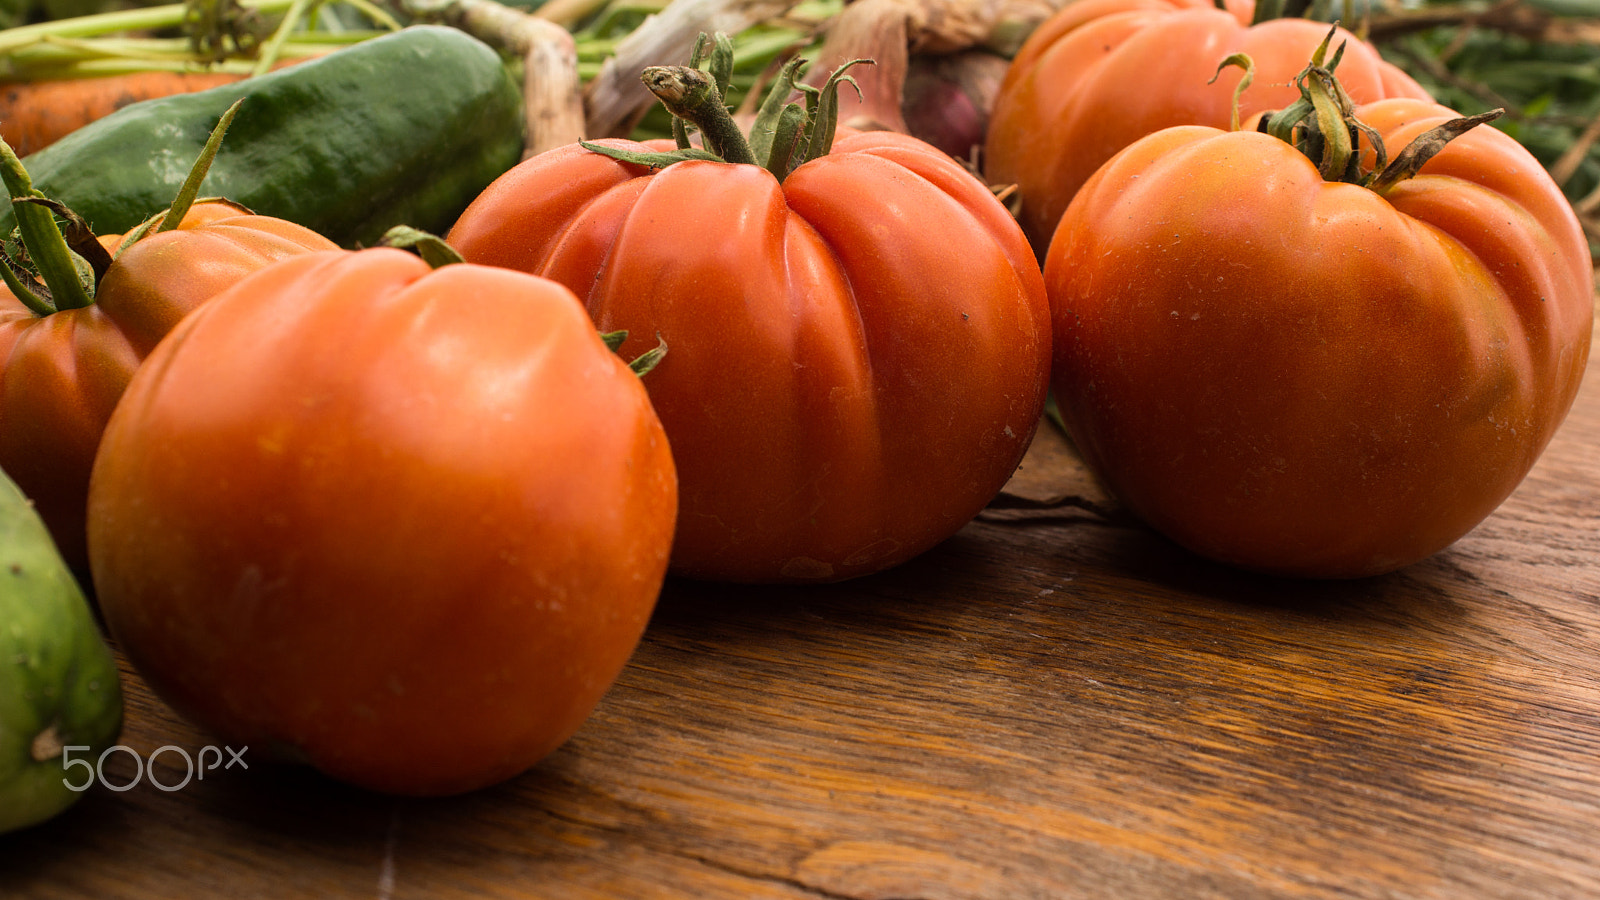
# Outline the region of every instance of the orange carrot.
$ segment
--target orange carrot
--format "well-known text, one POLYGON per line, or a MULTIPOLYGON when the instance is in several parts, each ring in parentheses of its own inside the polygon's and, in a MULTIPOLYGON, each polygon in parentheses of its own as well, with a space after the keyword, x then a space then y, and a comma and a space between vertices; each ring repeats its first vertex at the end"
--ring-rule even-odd
MULTIPOLYGON (((46 146, 72 131, 135 102, 174 94, 192 92, 238 81, 248 76, 243 73, 212 71, 184 72, 149 70, 114 75, 30 82, 11 82, 0 84, 0 134, 19 156, 25 156, 46 146)), ((282 60, 275 68, 298 60, 282 60)))

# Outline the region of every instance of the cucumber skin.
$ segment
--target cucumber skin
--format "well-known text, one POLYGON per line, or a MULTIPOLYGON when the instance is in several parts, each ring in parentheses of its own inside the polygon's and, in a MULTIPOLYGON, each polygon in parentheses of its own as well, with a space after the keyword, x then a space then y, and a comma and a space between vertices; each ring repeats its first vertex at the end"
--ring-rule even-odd
MULTIPOLYGON (((441 235, 484 186, 521 160, 525 129, 521 92, 494 49, 457 29, 419 24, 232 85, 135 103, 84 127, 23 159, 37 190, 75 210, 99 234, 121 234, 170 205, 219 118, 237 98, 246 97, 201 188, 201 196, 223 196, 262 214, 297 222, 346 247, 373 245, 392 225, 405 224, 441 235)), ((8 207, 0 215, 0 233, 9 233, 16 223, 8 207)))
POLYGON ((79 765, 68 773, 60 756, 39 762, 32 757, 34 738, 55 724, 60 745, 90 748, 73 753, 73 761, 86 760, 93 768, 101 752, 113 744, 122 730, 123 704, 118 669, 87 601, 32 506, 8 476, 0 472, 0 834, 42 822, 69 808, 82 794, 67 787, 67 783, 82 785, 92 777, 79 765))

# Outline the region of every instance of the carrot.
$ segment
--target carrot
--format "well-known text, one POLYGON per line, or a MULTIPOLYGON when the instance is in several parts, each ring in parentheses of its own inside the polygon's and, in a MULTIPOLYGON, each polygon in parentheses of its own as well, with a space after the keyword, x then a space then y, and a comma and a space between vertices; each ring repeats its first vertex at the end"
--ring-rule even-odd
POLYGON ((24 156, 48 145, 71 131, 135 102, 173 94, 196 91, 241 80, 244 73, 216 72, 176 72, 151 70, 99 77, 11 83, 0 86, 0 134, 19 156, 24 156))
MULTIPOLYGON (((181 93, 193 92, 239 81, 249 76, 243 71, 197 71, 145 70, 108 75, 25 82, 0 82, 0 134, 18 156, 25 156, 50 144, 72 131, 135 102, 181 93)), ((295 63, 299 59, 279 60, 272 68, 295 63)))

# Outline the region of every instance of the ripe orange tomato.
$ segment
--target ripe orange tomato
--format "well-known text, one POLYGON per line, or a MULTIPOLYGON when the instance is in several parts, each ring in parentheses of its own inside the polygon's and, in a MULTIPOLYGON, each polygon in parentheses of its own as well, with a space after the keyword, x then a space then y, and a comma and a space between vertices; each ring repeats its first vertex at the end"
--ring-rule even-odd
POLYGON ((93 576, 109 629, 138 670, 177 710, 232 744, 305 762, 336 778, 379 791, 419 795, 455 794, 500 781, 531 766, 574 733, 616 677, 642 634, 663 581, 676 513, 676 480, 667 441, 638 377, 605 346, 573 294, 554 282, 500 269, 454 263, 434 270, 410 253, 384 248, 305 254, 262 270, 185 318, 136 373, 105 432, 90 488, 88 535, 93 576))
MULTIPOLYGON (((1355 577, 1395 570, 1448 546, 1488 516, 1524 478, 1566 415, 1584 374, 1591 339, 1593 278, 1588 248, 1570 205, 1537 161, 1507 134, 1481 124, 1452 141, 1413 177, 1383 189, 1327 180, 1297 148, 1268 134, 1196 126, 1163 130, 1126 147, 1088 181, 1064 214, 1044 267, 1055 320, 1055 394, 1078 447, 1114 493, 1148 523, 1198 554, 1252 569, 1298 576, 1355 577)), ((1381 134, 1391 154, 1456 114, 1429 102, 1396 98, 1357 108, 1356 115, 1381 134)))
MULTIPOLYGON (((944 154, 917 139, 886 132, 847 134, 830 151, 798 166, 781 183, 761 166, 694 159, 655 169, 571 146, 540 154, 506 173, 467 208, 447 238, 467 260, 542 274, 574 289, 602 331, 629 330, 626 355, 638 355, 660 338, 671 349, 645 380, 672 444, 683 488, 673 571, 692 577, 737 581, 835 581, 881 570, 909 559, 955 533, 991 500, 1016 468, 1040 420, 1049 371, 1049 317, 1040 272, 1019 229, 985 186, 944 154)), ((609 147, 647 149, 637 143, 612 141, 609 147)))
MULTIPOLYGON (((203 202, 190 207, 177 229, 146 235, 118 255, 99 282, 93 304, 40 316, 0 285, 0 465, 34 503, 66 560, 81 572, 88 566, 84 542, 84 509, 90 470, 103 428, 130 377, 158 341, 186 314, 248 273, 293 254, 335 248, 336 244, 308 229, 280 219, 247 214, 231 203, 203 202)), ((112 251, 120 249, 123 236, 104 236, 99 240, 112 251)))
MULTIPOLYGON (((1217 73, 1224 58, 1240 51, 1254 58, 1257 76, 1241 98, 1240 115, 1289 106, 1300 96, 1291 82, 1330 30, 1326 23, 1294 18, 1252 24, 1253 0, 1228 0, 1225 11, 1209 0, 1080 0, 1067 5, 1038 27, 1017 53, 996 96, 983 155, 984 172, 992 184, 1016 184, 1020 207, 1019 219, 1041 260, 1060 216, 1085 179, 1116 152, 1140 137, 1166 127, 1194 124, 1226 129, 1231 121, 1232 93, 1241 75, 1231 70, 1217 73)), ((1357 104, 1397 96, 1430 99, 1424 89, 1370 46, 1341 28, 1333 42, 1347 41, 1337 75, 1357 104)))

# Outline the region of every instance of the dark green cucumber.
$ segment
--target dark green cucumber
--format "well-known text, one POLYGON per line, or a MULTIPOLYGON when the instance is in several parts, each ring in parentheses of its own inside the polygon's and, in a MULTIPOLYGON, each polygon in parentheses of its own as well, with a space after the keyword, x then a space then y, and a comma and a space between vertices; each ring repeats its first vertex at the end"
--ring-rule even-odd
POLYGON ((87 601, 32 506, 8 476, 0 472, 0 833, 41 822, 68 808, 97 776, 97 759, 120 734, 123 706, 118 670, 87 601))
MULTIPOLYGON (((494 49, 461 31, 441 26, 414 26, 264 75, 209 90, 136 103, 76 131, 23 160, 37 190, 75 210, 100 235, 125 232, 170 204, 220 116, 237 98, 246 97, 202 186, 201 195, 226 197, 258 213, 297 222, 345 246, 373 245, 389 227, 402 224, 442 234, 477 193, 521 158, 525 129, 521 93, 494 49)), ((0 235, 16 226, 9 208, 0 213, 0 235)))

